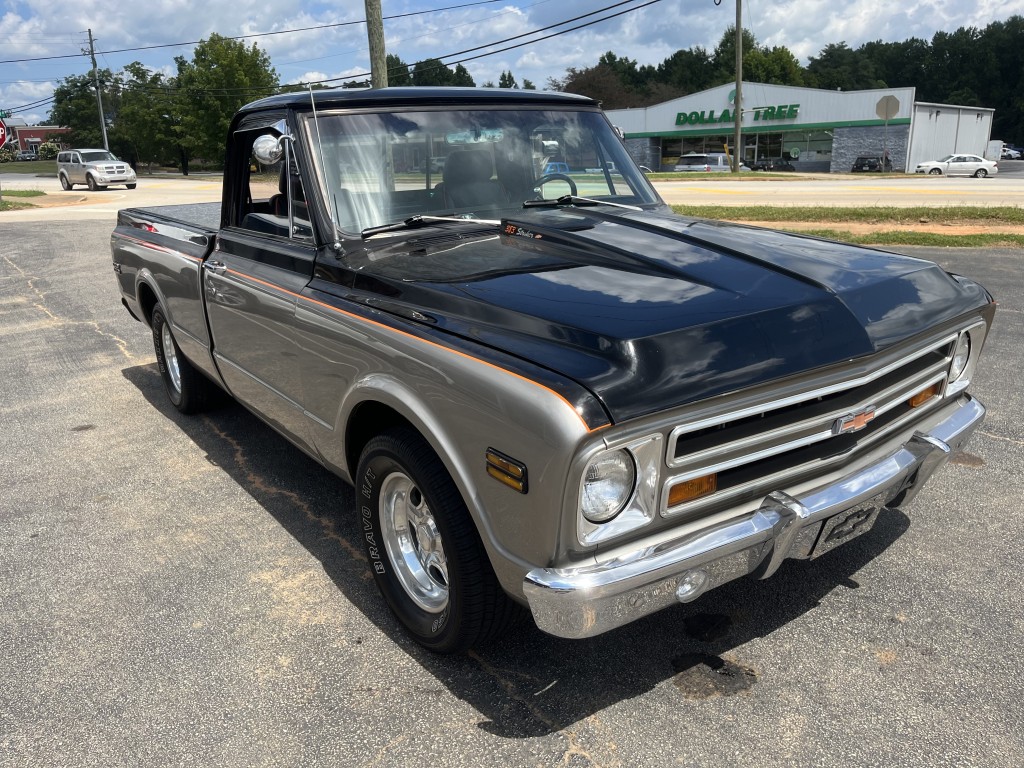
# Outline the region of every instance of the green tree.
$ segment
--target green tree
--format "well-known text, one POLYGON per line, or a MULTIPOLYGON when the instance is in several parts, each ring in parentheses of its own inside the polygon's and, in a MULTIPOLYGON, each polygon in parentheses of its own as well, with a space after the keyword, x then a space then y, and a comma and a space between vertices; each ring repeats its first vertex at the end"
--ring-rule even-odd
POLYGON ((755 82, 784 85, 799 86, 804 85, 803 69, 796 57, 789 49, 783 46, 769 48, 756 48, 744 57, 743 68, 744 79, 755 82))
POLYGON ((409 65, 403 61, 400 57, 394 54, 386 54, 386 61, 389 86, 393 86, 397 87, 413 85, 412 77, 409 70, 409 65))
POLYGON ((873 61, 859 50, 851 50, 845 42, 827 44, 816 57, 810 57, 807 69, 807 83, 813 87, 831 90, 860 90, 885 87, 883 82, 878 79, 873 61))
POLYGON ((536 90, 536 85, 530 80, 524 77, 522 88, 525 90, 536 90))
POLYGON ((228 129, 233 114, 244 104, 274 93, 278 84, 278 77, 267 54, 254 44, 250 47, 239 41, 231 40, 215 33, 195 47, 192 61, 176 56, 178 96, 174 131, 183 150, 183 171, 187 173, 188 157, 199 157, 209 161, 222 162, 228 129))
MULTIPOLYGON (((91 74, 69 76, 60 81, 54 91, 54 101, 50 111, 49 119, 52 124, 70 128, 65 140, 74 146, 83 147, 103 147, 103 142, 95 91, 91 74)), ((105 117, 108 121, 115 116, 120 105, 121 81, 120 75, 115 76, 109 69, 99 69, 98 76, 100 81, 105 117)))
POLYGON ((452 86, 453 72, 437 58, 430 58, 414 63, 412 74, 412 85, 417 86, 452 86))
POLYGON ((886 87, 915 87, 919 90, 918 97, 927 100, 932 98, 924 94, 929 91, 932 79, 931 68, 931 47, 927 41, 917 38, 911 38, 905 41, 893 42, 872 41, 864 44, 858 49, 858 53, 869 60, 879 81, 886 87))
POLYGON ((624 87, 617 73, 610 68, 599 64, 597 66, 579 69, 572 67, 567 70, 565 77, 561 80, 549 79, 549 89, 587 96, 600 102, 607 110, 637 105, 630 103, 624 92, 624 87))
POLYGON ((498 82, 498 87, 508 89, 517 89, 518 85, 514 77, 510 71, 503 71, 500 76, 498 82))
MULTIPOLYGON (((717 85, 735 81, 736 77, 736 54, 735 25, 730 25, 723 34, 711 55, 712 79, 712 84, 717 85)), ((752 52, 760 50, 755 36, 749 30, 743 29, 741 34, 744 59, 744 79, 754 79, 747 76, 746 67, 746 62, 752 52)))
POLYGON ((713 68, 711 56, 703 47, 698 46, 690 49, 681 49, 662 61, 656 68, 655 78, 659 83, 669 87, 674 94, 670 98, 686 95, 707 89, 713 83, 713 68))
POLYGON ((466 68, 461 64, 457 64, 452 77, 451 85, 459 87, 475 87, 475 82, 466 68))
POLYGON ((177 138, 174 132, 174 99, 171 83, 166 81, 162 73, 151 71, 137 61, 124 67, 119 110, 113 120, 110 136, 111 147, 118 155, 127 159, 136 167, 140 164, 166 161, 178 155, 177 138))

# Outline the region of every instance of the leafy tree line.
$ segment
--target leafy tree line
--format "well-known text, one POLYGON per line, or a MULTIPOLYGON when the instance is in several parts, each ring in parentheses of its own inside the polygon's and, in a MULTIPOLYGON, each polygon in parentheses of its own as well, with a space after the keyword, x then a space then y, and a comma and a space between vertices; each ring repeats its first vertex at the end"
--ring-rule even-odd
MULTIPOLYGON (((155 163, 174 163, 187 175, 190 161, 197 158, 218 165, 222 163, 230 120, 236 109, 249 102, 277 91, 278 77, 267 55, 258 48, 214 34, 196 47, 192 60, 175 57, 176 74, 169 78, 136 62, 128 65, 118 74, 104 68, 98 71, 110 150, 135 165, 155 163)), ((54 124, 71 128, 66 141, 77 147, 99 147, 103 145, 92 74, 64 78, 55 90, 50 119, 54 124)))
MULTIPOLYGON (((900 42, 872 41, 852 50, 845 42, 829 43, 803 67, 786 46, 762 47, 748 30, 743 30, 743 74, 746 81, 830 89, 855 90, 879 88, 916 87, 916 98, 920 101, 995 108, 993 137, 1024 143, 1024 93, 1020 92, 1024 76, 1024 17, 1017 15, 982 28, 962 27, 953 32, 937 32, 930 41, 914 38, 900 42)), ((649 106, 735 80, 735 38, 734 27, 726 31, 712 52, 700 46, 677 51, 659 64, 638 66, 636 61, 607 52, 591 67, 568 69, 563 78, 548 78, 548 88, 578 93, 600 100, 606 109, 649 106)))
MULTIPOLYGON (((304 89, 301 85, 282 87, 267 55, 258 48, 214 34, 197 46, 191 60, 175 57, 176 74, 168 77, 135 61, 116 74, 107 68, 98 71, 110 150, 135 166, 157 164, 178 166, 186 175, 196 158, 215 166, 222 164, 226 137, 232 115, 244 104, 274 93, 304 89)), ((76 147, 99 147, 103 144, 92 74, 64 78, 56 88, 50 122, 70 128, 66 141, 76 147)), ((409 65, 393 54, 386 56, 392 86, 476 86, 467 69, 460 64, 450 68, 434 57, 409 65)), ((498 87, 519 88, 511 71, 502 73, 498 87)), ((369 87, 369 81, 346 81, 342 87, 369 87)), ((522 88, 533 89, 533 83, 524 79, 522 88)))
MULTIPOLYGON (((918 100, 995 108, 993 137, 1024 143, 1024 17, 1017 15, 980 29, 970 27, 935 34, 930 42, 916 38, 892 43, 873 41, 852 49, 843 42, 828 44, 804 67, 785 46, 761 46, 749 31, 743 30, 744 78, 749 81, 844 90, 915 86, 918 100)), ((154 163, 175 164, 186 174, 194 159, 220 166, 230 119, 238 108, 254 99, 303 86, 282 87, 267 55, 257 47, 214 34, 196 47, 191 60, 175 57, 175 75, 167 76, 136 62, 115 73, 106 68, 99 71, 110 149, 136 166, 154 163)), ((643 107, 733 81, 735 58, 734 30, 728 29, 711 52, 700 46, 677 51, 657 65, 638 66, 636 61, 607 51, 594 66, 568 69, 562 78, 548 78, 548 88, 583 94, 601 101, 605 108, 643 107)), ((74 146, 103 146, 91 74, 64 78, 55 90, 50 122, 71 128, 67 141, 74 146)), ((434 57, 410 64, 393 54, 387 56, 390 86, 476 86, 463 64, 451 68, 434 57)), ((497 87, 520 87, 511 71, 502 71, 497 87)), ((368 87, 369 81, 347 81, 343 87, 368 87)), ((521 88, 533 89, 535 84, 524 78, 521 88)))

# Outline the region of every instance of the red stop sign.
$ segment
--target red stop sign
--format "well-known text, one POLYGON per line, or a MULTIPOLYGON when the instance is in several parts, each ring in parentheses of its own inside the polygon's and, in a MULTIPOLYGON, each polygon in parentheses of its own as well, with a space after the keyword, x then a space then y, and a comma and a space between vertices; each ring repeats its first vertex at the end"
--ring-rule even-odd
POLYGON ((0 121, 0 147, 4 146, 6 142, 7 138, 6 127, 2 121, 0 121))

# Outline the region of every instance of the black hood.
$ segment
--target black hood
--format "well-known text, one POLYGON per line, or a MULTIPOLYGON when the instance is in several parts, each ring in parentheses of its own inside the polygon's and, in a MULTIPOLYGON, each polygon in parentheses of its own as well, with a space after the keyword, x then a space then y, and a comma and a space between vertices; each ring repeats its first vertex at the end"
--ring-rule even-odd
POLYGON ((379 294, 387 306, 414 308, 432 325, 544 366, 589 388, 616 422, 876 352, 987 303, 990 297, 977 284, 956 281, 931 262, 870 249, 751 227, 687 219, 656 212, 633 212, 604 207, 597 209, 534 210, 503 223, 501 234, 479 230, 424 231, 411 238, 373 242, 365 255, 352 261, 361 276, 355 285, 379 294))

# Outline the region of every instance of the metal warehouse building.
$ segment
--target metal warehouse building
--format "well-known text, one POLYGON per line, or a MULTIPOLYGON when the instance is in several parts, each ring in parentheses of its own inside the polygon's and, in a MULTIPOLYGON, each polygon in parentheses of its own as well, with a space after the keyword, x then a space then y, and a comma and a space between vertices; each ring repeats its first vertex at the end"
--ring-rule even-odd
MULTIPOLYGON (((917 163, 959 152, 984 155, 990 140, 994 109, 916 102, 914 88, 892 88, 849 92, 743 82, 742 159, 748 166, 759 159, 786 158, 800 171, 849 172, 857 156, 889 154, 893 169, 912 172, 917 163)), ((735 86, 727 84, 647 108, 608 110, 612 123, 624 130, 628 150, 638 163, 653 169, 672 170, 679 156, 690 153, 733 151, 735 86)))

